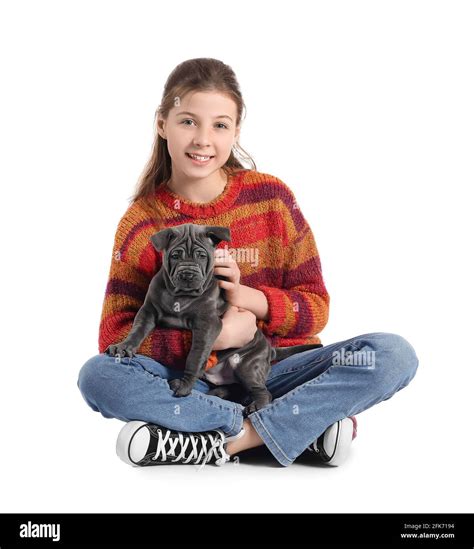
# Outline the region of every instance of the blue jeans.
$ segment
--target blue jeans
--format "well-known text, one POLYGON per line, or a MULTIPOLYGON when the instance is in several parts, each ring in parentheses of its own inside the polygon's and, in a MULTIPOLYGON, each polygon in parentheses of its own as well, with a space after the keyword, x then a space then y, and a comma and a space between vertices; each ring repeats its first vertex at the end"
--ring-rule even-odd
MULTIPOLYGON (((249 419, 266 446, 281 465, 288 466, 331 425, 341 419, 355 415, 392 396, 407 385, 415 375, 418 365, 418 359, 412 346, 401 336, 389 333, 377 332, 357 336, 350 339, 300 353, 273 364, 266 385, 274 400, 267 406, 249 415, 249 419)), ((205 394, 212 386, 203 380, 198 380, 190 395, 183 397, 175 397, 167 381, 184 375, 182 371, 167 367, 149 357, 139 354, 132 358, 115 358, 102 353, 89 359, 81 368, 77 384, 87 404, 107 418, 116 418, 123 421, 140 420, 157 424, 178 431, 197 432, 221 429, 226 435, 234 435, 241 431, 243 423, 243 405, 205 394)))

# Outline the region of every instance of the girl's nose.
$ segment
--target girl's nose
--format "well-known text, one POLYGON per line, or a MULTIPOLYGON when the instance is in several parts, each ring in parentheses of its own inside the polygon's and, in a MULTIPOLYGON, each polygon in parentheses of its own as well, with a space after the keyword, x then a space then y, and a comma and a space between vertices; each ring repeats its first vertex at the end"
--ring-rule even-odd
POLYGON ((199 131, 201 132, 197 132, 194 138, 194 143, 196 147, 205 147, 209 145, 210 141, 207 132, 204 130, 199 131))

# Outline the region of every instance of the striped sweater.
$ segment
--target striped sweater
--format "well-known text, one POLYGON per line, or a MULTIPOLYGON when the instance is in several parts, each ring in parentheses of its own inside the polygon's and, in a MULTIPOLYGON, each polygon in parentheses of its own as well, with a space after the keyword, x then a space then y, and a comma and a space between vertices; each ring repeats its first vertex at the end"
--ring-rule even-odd
MULTIPOLYGON (((311 230, 288 186, 276 177, 253 170, 242 169, 229 176, 225 190, 212 201, 204 204, 192 202, 174 193, 164 184, 159 185, 155 193, 157 213, 153 216, 140 200, 133 202, 124 213, 117 226, 108 281, 103 304, 99 332, 99 352, 103 353, 110 344, 122 341, 130 331, 135 315, 143 303, 151 279, 161 266, 163 253, 155 250, 149 238, 156 232, 167 227, 189 223, 229 227, 232 241, 219 243, 217 248, 228 248, 239 267, 241 275, 240 283, 262 291, 268 300, 268 320, 257 319, 257 324, 274 347, 320 342, 318 335, 328 321, 329 297, 324 284, 317 247, 311 230)), ((191 330, 157 327, 145 338, 137 352, 148 356, 169 367, 183 370, 192 339, 191 330)), ((206 370, 218 363, 214 350, 208 359, 206 370)))

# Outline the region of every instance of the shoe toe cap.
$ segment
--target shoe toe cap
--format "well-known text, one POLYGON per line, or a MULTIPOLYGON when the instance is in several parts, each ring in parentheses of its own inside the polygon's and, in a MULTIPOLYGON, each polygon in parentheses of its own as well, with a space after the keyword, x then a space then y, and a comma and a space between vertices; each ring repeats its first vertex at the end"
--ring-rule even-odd
POLYGON ((328 459, 326 463, 333 466, 338 466, 344 462, 348 455, 351 446, 353 431, 353 422, 348 417, 330 426, 325 432, 323 442, 325 451, 329 459, 328 459))
POLYGON ((136 421, 132 421, 125 424, 118 435, 116 447, 117 455, 125 462, 131 465, 136 465, 146 456, 150 441, 150 432, 146 426, 146 422, 136 421))

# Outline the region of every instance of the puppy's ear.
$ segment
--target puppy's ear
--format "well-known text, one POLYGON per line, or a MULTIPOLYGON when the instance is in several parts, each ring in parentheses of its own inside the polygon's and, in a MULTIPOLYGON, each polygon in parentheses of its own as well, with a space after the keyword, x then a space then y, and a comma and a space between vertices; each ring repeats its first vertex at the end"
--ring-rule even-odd
POLYGON ((161 230, 158 232, 151 236, 151 241, 156 250, 160 251, 166 249, 171 239, 175 236, 175 232, 172 227, 161 230))
POLYGON ((222 240, 229 242, 231 238, 230 235, 230 229, 226 227, 220 226, 206 226, 205 235, 211 239, 214 247, 222 240))

